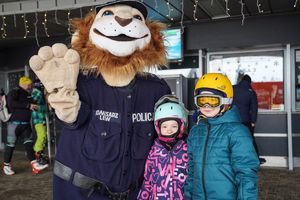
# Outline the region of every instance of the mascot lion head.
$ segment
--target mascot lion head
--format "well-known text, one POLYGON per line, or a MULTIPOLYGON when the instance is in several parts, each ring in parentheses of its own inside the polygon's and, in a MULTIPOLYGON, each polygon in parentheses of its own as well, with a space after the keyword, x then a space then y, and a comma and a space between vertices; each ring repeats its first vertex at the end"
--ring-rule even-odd
POLYGON ((82 66, 82 70, 102 76, 108 85, 113 86, 127 86, 133 79, 137 73, 141 74, 153 67, 166 64, 166 54, 161 30, 165 28, 165 24, 146 20, 147 14, 147 10, 144 4, 139 1, 135 0, 126 1, 122 0, 117 1, 109 2, 96 8, 96 10, 89 13, 85 18, 73 20, 73 25, 75 32, 72 38, 72 48, 78 51, 81 58, 82 66))

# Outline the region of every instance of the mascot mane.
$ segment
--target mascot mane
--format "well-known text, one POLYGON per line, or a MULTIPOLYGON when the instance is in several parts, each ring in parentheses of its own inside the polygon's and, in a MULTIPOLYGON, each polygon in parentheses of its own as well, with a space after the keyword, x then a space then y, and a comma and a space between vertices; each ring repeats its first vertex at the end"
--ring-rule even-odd
POLYGON ((128 56, 124 57, 120 57, 116 56, 105 50, 99 48, 94 45, 89 39, 89 32, 92 25, 96 16, 96 12, 92 12, 82 19, 74 19, 72 22, 73 27, 75 30, 75 35, 72 42, 72 48, 78 52, 81 57, 82 66, 80 70, 98 75, 103 74, 103 73, 112 75, 121 74, 134 74, 138 73, 141 74, 145 71, 157 66, 166 64, 166 51, 164 46, 163 39, 162 35, 160 31, 165 28, 164 24, 157 22, 150 21, 146 21, 146 25, 147 25, 151 33, 151 40, 149 44, 143 49, 137 50, 132 54, 128 56))

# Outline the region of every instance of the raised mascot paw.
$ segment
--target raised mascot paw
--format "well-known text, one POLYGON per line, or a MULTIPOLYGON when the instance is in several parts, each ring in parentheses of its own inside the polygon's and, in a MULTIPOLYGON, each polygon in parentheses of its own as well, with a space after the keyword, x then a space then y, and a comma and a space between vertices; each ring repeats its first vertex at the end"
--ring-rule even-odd
POLYGON ((67 46, 61 43, 57 43, 51 47, 47 46, 41 47, 37 55, 35 55, 30 58, 29 64, 32 69, 41 81, 45 87, 48 93, 50 93, 61 88, 72 90, 76 89, 77 78, 79 72, 80 58, 79 54, 73 49, 68 49, 67 46))

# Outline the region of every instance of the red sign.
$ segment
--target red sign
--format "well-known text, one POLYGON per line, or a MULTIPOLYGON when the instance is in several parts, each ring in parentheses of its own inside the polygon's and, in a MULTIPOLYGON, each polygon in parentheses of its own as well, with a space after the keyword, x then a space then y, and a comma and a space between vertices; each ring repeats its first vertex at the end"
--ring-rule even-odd
POLYGON ((252 87, 255 91, 257 95, 258 101, 258 108, 261 109, 269 109, 267 110, 281 109, 281 105, 285 104, 284 103, 283 92, 283 82, 262 82, 258 83, 252 83, 252 87))

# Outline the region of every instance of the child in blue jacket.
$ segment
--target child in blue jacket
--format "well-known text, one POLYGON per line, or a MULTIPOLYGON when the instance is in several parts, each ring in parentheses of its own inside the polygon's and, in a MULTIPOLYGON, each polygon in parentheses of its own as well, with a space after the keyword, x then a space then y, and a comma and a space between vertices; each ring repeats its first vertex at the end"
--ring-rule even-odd
POLYGON ((257 171, 259 167, 259 162, 252 143, 252 139, 249 130, 241 123, 237 108, 235 106, 231 107, 233 92, 232 86, 228 78, 221 74, 213 73, 209 73, 202 76, 198 81, 195 88, 195 103, 199 111, 198 122, 191 130, 187 141, 189 161, 188 162, 188 176, 184 190, 185 199, 191 199, 195 200, 206 199, 228 200, 239 199, 257 199, 258 192, 257 181, 257 171))

